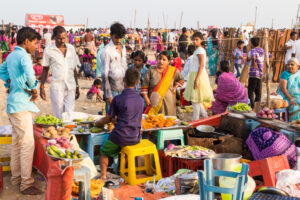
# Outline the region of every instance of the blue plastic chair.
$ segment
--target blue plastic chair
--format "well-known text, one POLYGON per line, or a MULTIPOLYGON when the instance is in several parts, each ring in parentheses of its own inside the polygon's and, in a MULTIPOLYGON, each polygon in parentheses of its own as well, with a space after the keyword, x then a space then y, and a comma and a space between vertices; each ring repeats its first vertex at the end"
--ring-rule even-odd
MULTIPOLYGON (((102 134, 92 133, 88 135, 87 149, 87 153, 88 153, 90 157, 94 162, 95 164, 94 155, 94 146, 99 145, 104 145, 104 144, 107 140, 109 135, 108 133, 102 134)), ((96 161, 97 163, 99 162, 97 161, 96 161)))
POLYGON ((208 159, 204 161, 204 172, 202 171, 198 170, 199 187, 200 193, 200 200, 213 200, 214 198, 214 193, 232 194, 232 200, 242 200, 244 195, 244 191, 246 187, 248 180, 247 176, 249 168, 248 164, 242 164, 242 169, 240 173, 239 172, 235 172, 218 170, 213 169, 212 160, 208 159), (235 185, 235 187, 231 188, 224 188, 216 186, 215 185, 215 177, 219 177, 220 176, 228 177, 235 178, 236 178, 235 185), (204 174, 205 172, 206 178, 207 179, 204 179, 204 174))
POLYGON ((252 131, 257 128, 257 127, 261 125, 262 124, 257 121, 250 119, 248 119, 246 120, 245 121, 246 126, 248 126, 250 130, 251 131, 252 131))
POLYGON ((282 118, 281 117, 281 115, 280 117, 281 113, 285 113, 285 119, 284 119, 287 123, 288 121, 288 115, 287 108, 281 108, 279 109, 274 109, 274 113, 278 115, 278 119, 282 118))

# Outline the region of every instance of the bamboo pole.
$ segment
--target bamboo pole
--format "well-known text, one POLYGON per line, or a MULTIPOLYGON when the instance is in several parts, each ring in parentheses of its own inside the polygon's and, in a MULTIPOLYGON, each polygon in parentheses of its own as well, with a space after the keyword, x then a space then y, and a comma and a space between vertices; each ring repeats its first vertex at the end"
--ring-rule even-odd
POLYGON ((257 5, 255 8, 255 14, 254 27, 254 32, 256 30, 257 16, 257 5))
POLYGON ((197 30, 200 31, 200 24, 198 20, 197 23, 197 30))
POLYGON ((270 93, 269 76, 270 70, 269 59, 269 55, 268 38, 269 38, 268 35, 269 34, 267 29, 265 29, 264 32, 264 45, 265 43, 264 48, 265 52, 266 66, 266 81, 267 97, 267 107, 270 107, 270 93))
POLYGON ((182 28, 182 24, 183 12, 181 12, 180 22, 179 27, 180 30, 182 28))
POLYGON ((4 20, 2 20, 2 29, 4 32, 4 20))
POLYGON ((146 45, 147 45, 146 49, 147 49, 146 55, 148 56, 149 50, 149 46, 150 32, 150 20, 148 15, 147 28, 147 40, 146 45))
POLYGON ((137 13, 135 8, 134 17, 134 32, 136 28, 136 13, 137 13))

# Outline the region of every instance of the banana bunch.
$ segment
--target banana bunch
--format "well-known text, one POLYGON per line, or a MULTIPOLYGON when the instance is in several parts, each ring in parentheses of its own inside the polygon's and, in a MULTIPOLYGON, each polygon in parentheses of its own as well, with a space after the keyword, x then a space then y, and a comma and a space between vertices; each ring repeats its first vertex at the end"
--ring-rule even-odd
POLYGON ((193 113, 193 107, 191 106, 185 106, 183 110, 184 113, 193 113))
POLYGON ((65 150, 65 153, 60 149, 54 145, 51 145, 47 147, 47 152, 54 157, 60 158, 71 159, 78 159, 83 157, 79 152, 75 150, 74 152, 68 151, 70 150, 65 150))

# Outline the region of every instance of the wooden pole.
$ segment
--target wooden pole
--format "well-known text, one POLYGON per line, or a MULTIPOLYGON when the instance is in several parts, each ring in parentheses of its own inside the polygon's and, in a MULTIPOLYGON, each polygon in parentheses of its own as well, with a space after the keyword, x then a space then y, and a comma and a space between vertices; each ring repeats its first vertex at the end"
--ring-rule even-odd
POLYGON ((2 29, 4 32, 4 20, 2 20, 2 29))
POLYGON ((148 46, 149 48, 149 44, 150 40, 149 42, 150 36, 150 20, 148 15, 147 28, 147 43, 146 41, 147 48, 146 46, 147 50, 147 52, 146 53, 148 57, 148 50, 149 52, 148 46))
POLYGON ((267 107, 270 107, 270 93, 269 76, 270 70, 269 59, 269 55, 268 38, 269 38, 268 35, 269 34, 267 29, 264 29, 264 45, 265 43, 264 48, 265 52, 266 66, 266 71, 265 69, 266 75, 266 81, 267 97, 267 107))
POLYGON ((254 26, 254 30, 256 30, 257 16, 257 5, 255 8, 255 15, 254 26))
POLYGON ((88 17, 86 21, 86 25, 85 29, 89 28, 88 27, 88 17))
POLYGON ((182 28, 182 24, 183 12, 181 12, 180 22, 179 27, 180 30, 182 28))
POLYGON ((291 28, 292 29, 294 29, 293 24, 295 23, 293 22, 294 20, 292 17, 291 28))
POLYGON ((134 17, 134 32, 136 28, 136 13, 137 13, 135 8, 134 17))
POLYGON ((200 31, 200 24, 198 20, 197 23, 197 30, 200 31))
POLYGON ((272 18, 272 23, 271 28, 274 29, 274 18, 272 18))

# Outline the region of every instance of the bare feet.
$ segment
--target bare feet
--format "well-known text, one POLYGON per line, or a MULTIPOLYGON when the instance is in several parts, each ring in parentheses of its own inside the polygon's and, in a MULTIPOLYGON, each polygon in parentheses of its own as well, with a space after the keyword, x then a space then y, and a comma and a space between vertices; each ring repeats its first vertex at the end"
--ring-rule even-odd
POLYGON ((21 194, 26 195, 39 195, 43 193, 42 191, 33 186, 32 186, 28 188, 23 191, 21 191, 21 194))

